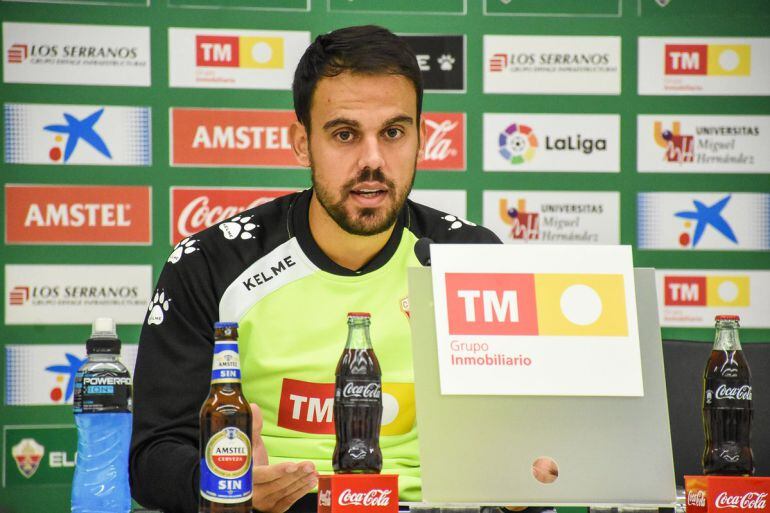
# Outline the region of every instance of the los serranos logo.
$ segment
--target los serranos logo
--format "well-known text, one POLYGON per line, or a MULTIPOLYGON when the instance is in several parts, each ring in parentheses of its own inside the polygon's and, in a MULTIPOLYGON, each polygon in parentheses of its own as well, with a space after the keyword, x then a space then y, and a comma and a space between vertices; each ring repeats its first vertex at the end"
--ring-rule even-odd
POLYGON ((338 504, 341 506, 368 506, 385 507, 390 504, 390 490, 377 489, 373 489, 367 492, 354 492, 350 489, 346 489, 338 496, 338 504))
POLYGON ((755 492, 748 492, 742 495, 731 495, 726 492, 722 492, 717 497, 715 503, 717 509, 739 509, 744 510, 749 509, 762 510, 766 508, 766 500, 769 493, 755 492))

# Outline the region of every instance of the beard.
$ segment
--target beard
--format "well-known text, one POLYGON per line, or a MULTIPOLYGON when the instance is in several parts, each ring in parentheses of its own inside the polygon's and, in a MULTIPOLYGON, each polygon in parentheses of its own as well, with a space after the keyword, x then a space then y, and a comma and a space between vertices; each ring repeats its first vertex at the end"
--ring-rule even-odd
POLYGON ((313 189, 319 202, 333 220, 345 231, 353 235, 366 236, 376 235, 385 232, 394 224, 412 188, 417 173, 413 171, 411 182, 405 187, 398 189, 395 183, 386 177, 380 168, 374 170, 367 168, 360 171, 357 176, 344 184, 339 192, 339 200, 335 201, 334 191, 329 190, 317 180, 315 170, 311 164, 311 177, 313 189), (349 210, 345 204, 356 185, 365 182, 378 182, 385 186, 391 205, 377 208, 363 208, 353 207, 349 210))

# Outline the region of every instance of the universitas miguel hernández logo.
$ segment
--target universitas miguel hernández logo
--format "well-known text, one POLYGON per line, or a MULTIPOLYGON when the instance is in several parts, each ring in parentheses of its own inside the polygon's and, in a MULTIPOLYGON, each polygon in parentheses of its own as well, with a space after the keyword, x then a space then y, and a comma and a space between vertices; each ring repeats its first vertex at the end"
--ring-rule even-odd
POLYGON ((656 144, 665 149, 664 159, 668 162, 688 163, 694 161, 694 135, 680 135, 681 123, 678 121, 673 122, 671 129, 664 129, 660 121, 654 122, 654 139, 656 144))
POLYGON ((513 123, 506 127, 499 135, 498 143, 500 155, 512 164, 520 164, 532 160, 538 145, 538 140, 531 127, 525 125, 513 123))
POLYGON ((515 207, 510 207, 507 198, 500 198, 499 203, 499 214, 502 221, 511 226, 510 237, 515 240, 535 240, 540 238, 540 214, 537 212, 531 212, 526 210, 526 199, 519 198, 515 207))

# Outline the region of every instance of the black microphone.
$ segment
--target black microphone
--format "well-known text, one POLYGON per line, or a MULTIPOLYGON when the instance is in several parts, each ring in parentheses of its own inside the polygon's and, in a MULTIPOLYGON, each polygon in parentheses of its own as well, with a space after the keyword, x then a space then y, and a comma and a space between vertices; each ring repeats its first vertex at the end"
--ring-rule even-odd
POLYGON ((431 266, 430 250, 429 246, 435 242, 431 239, 426 237, 422 237, 415 244, 414 249, 415 255, 419 262, 424 266, 431 266))

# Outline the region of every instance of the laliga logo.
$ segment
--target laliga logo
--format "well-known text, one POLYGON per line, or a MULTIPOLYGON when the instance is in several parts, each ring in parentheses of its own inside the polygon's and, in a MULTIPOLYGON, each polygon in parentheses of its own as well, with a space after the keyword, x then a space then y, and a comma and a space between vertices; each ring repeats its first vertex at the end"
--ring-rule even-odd
POLYGON ((717 389, 715 395, 716 399, 745 400, 752 400, 752 388, 748 385, 744 385, 740 387, 728 387, 722 383, 717 389))
POLYGON ((706 507, 706 496, 704 490, 698 490, 696 493, 693 489, 687 493, 687 506, 691 506, 706 507))
POLYGON ((389 505, 391 490, 373 489, 367 492, 354 493, 349 489, 345 489, 340 495, 338 499, 338 504, 341 506, 378 506, 385 507, 389 505))
POLYGON ((376 383, 371 383, 367 385, 356 385, 350 382, 343 388, 343 397, 373 398, 376 399, 380 397, 380 385, 376 383))
POLYGON ((766 503, 767 493, 753 492, 748 492, 742 496, 737 495, 733 496, 727 494, 727 492, 722 492, 716 499, 716 507, 719 509, 731 508, 736 509, 754 509, 761 510, 766 507, 766 503))

